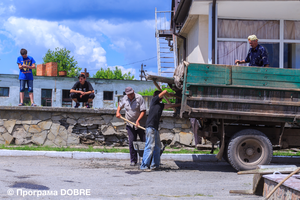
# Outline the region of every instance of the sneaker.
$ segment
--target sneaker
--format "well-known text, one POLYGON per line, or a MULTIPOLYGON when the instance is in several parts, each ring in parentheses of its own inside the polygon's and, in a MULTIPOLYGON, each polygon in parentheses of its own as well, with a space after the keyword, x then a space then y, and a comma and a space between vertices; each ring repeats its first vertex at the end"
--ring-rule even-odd
POLYGON ((76 103, 76 106, 75 104, 74 108, 78 108, 80 105, 80 103, 76 103))
POLYGON ((31 106, 35 106, 37 105, 33 103, 32 105, 31 103, 31 106))
POLYGON ((86 108, 90 108, 89 104, 87 102, 86 104, 86 108))
POLYGON ((135 166, 137 164, 135 162, 131 162, 130 166, 135 166))
POLYGON ((24 103, 20 103, 19 106, 24 106, 24 103))

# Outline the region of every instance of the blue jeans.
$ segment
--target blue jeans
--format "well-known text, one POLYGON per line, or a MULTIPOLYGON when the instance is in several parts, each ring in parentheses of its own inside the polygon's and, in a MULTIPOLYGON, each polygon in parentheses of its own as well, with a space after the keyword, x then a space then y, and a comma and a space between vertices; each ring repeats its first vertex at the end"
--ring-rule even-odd
POLYGON ((25 92, 25 83, 27 83, 28 92, 31 93, 33 92, 33 80, 20 80, 20 92, 25 92))
POLYGON ((146 140, 144 152, 142 162, 140 168, 141 169, 158 168, 160 164, 160 158, 161 144, 159 132, 155 129, 151 127, 148 127, 146 130, 146 140))

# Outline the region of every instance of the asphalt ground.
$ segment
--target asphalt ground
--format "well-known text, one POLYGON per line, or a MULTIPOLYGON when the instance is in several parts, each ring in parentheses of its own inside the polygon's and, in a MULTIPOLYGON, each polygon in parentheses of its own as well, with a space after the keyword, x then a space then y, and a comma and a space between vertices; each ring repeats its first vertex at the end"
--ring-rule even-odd
POLYGON ((244 195, 230 194, 229 190, 247 190, 252 189, 252 179, 253 175, 237 175, 236 171, 226 162, 203 162, 162 160, 161 171, 144 172, 138 169, 138 166, 131 167, 129 161, 124 159, 85 159, 81 160, 66 158, 53 158, 41 156, 21 157, 15 157, 5 156, 0 158, 0 199, 82 199, 86 200, 91 199, 96 200, 117 199, 115 200, 128 199, 138 200, 143 199, 263 199, 262 197, 253 195, 244 195))

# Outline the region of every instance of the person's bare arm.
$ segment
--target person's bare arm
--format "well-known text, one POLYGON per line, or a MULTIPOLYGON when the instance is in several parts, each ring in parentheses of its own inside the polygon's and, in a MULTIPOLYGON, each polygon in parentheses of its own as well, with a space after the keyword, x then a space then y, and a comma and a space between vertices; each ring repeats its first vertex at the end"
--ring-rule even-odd
POLYGON ((175 108, 176 107, 180 107, 181 106, 180 102, 179 104, 166 104, 164 105, 164 109, 175 108))
POLYGON ((143 112, 142 110, 137 120, 136 121, 136 126, 140 126, 140 125, 139 121, 143 118, 146 112, 145 109, 143 112))
POLYGON ((121 117, 120 111, 121 109, 119 105, 116 112, 116 117, 119 118, 121 117))
POLYGON ((71 88, 70 93, 78 93, 82 94, 84 92, 77 90, 72 89, 71 88))
POLYGON ((159 99, 162 99, 164 95, 168 95, 167 91, 165 90, 163 91, 159 94, 159 99))
POLYGON ((20 64, 18 64, 19 69, 23 69, 23 66, 20 64))
POLYGON ((241 60, 235 60, 235 64, 242 64, 246 63, 245 60, 239 61, 241 60))
POLYGON ((31 69, 35 69, 36 67, 35 63, 33 64, 31 65, 33 66, 30 66, 26 65, 26 68, 31 69))
POLYGON ((94 91, 93 89, 92 91, 84 92, 82 93, 83 97, 84 95, 88 95, 95 92, 94 91))

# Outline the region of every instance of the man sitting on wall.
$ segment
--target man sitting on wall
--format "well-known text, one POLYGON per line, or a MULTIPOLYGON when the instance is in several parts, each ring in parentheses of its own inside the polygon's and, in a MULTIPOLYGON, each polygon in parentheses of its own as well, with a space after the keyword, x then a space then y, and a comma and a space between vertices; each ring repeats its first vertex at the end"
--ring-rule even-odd
POLYGON ((76 82, 70 91, 70 96, 74 102, 76 102, 75 108, 78 108, 80 105, 79 101, 80 102, 86 102, 86 108, 90 108, 89 103, 91 103, 95 97, 94 92, 94 90, 90 82, 86 81, 86 78, 84 74, 82 74, 78 77, 79 79, 80 80, 76 82))

